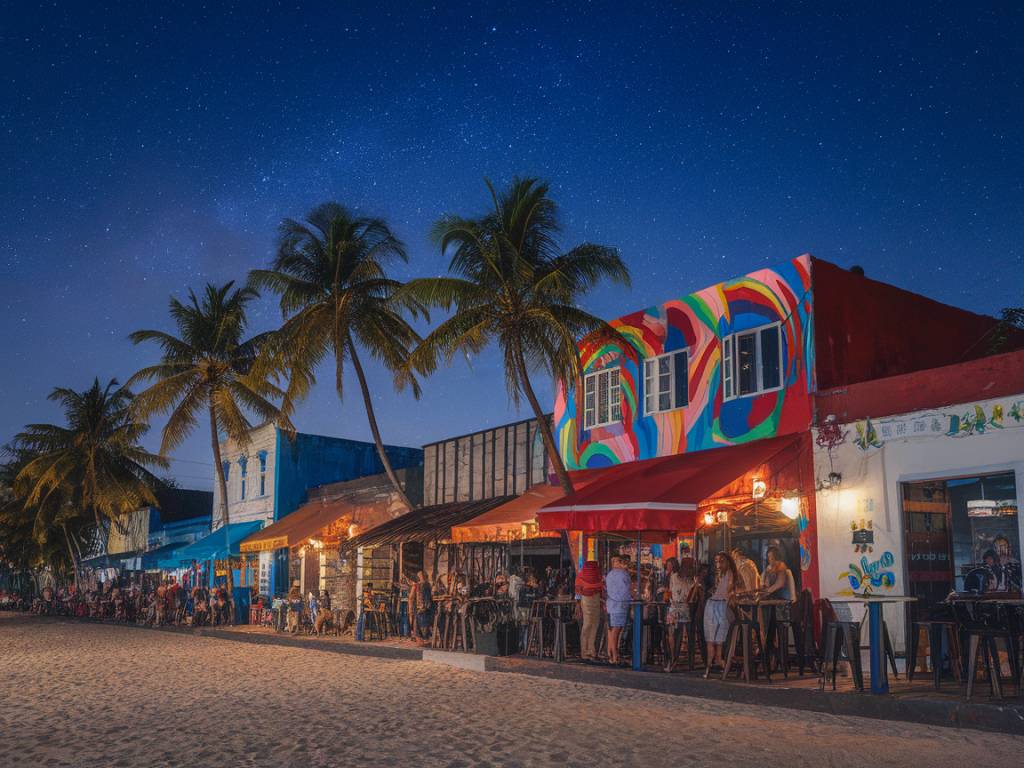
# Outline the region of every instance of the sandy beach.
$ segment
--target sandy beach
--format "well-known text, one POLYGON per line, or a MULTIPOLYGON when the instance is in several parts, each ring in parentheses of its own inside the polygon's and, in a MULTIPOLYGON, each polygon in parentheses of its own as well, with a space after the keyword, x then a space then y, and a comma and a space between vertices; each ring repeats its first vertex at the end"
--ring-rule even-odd
POLYGON ((0 613, 0 766, 389 766, 592 766, 743 765, 780 762, 785 766, 924 765, 934 768, 977 762, 1015 765, 1024 751, 1024 738, 738 705, 505 674, 467 672, 423 662, 392 661, 68 621, 48 621, 0 613))

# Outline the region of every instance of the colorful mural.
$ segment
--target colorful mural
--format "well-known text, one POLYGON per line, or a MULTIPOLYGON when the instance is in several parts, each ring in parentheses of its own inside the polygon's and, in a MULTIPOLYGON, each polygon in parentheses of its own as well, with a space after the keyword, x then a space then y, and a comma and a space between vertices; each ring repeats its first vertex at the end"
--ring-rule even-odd
POLYGON ((814 350, 810 256, 804 255, 780 266, 759 271, 612 321, 628 342, 627 349, 615 344, 580 348, 585 373, 618 366, 620 370, 622 421, 584 430, 580 397, 575 389, 557 392, 554 416, 561 453, 568 469, 598 468, 631 461, 741 443, 807 429, 811 419, 811 393, 814 388, 814 350), (724 401, 722 387, 722 339, 732 334, 778 322, 782 325, 782 389, 724 401), (642 413, 644 400, 643 359, 685 349, 688 354, 688 406, 649 415, 642 413))
POLYGON ((856 435, 853 443, 863 451, 879 448, 887 441, 915 437, 944 437, 961 438, 1009 428, 1024 427, 1024 400, 1005 401, 987 401, 969 406, 964 411, 952 412, 925 412, 879 420, 866 419, 855 424, 856 435))

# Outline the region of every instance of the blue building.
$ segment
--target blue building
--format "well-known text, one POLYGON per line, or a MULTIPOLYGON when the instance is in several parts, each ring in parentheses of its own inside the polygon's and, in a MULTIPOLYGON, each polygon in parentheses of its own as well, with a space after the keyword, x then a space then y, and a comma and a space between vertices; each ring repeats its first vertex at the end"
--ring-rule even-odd
MULTIPOLYGON (((383 468, 374 443, 301 433, 290 436, 271 423, 252 429, 248 443, 243 447, 228 439, 220 444, 226 479, 229 523, 261 522, 264 526, 288 516, 305 501, 308 489, 329 483, 341 482, 381 473, 383 468)), ((287 592, 288 549, 282 549, 260 553, 257 577, 261 594, 287 592)), ((422 466, 422 449, 386 445, 385 449, 393 468, 398 469, 422 466)), ((215 485, 213 504, 213 529, 222 525, 219 487, 215 485)))

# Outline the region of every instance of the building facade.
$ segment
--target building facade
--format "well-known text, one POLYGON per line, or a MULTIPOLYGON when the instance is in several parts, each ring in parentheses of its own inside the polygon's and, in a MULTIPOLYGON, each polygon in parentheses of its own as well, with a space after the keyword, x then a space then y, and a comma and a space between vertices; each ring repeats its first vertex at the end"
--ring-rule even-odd
POLYGON ((887 620, 899 647, 903 645, 907 617, 924 613, 954 590, 1021 589, 1020 546, 1024 533, 1019 509, 1024 498, 1024 351, 823 392, 819 398, 819 423, 815 430, 816 501, 822 596, 840 598, 856 593, 909 595, 918 601, 906 611, 900 606, 887 606, 887 620))
MULTIPOLYGON (((221 441, 221 453, 227 489, 229 523, 261 522, 264 526, 290 515, 306 500, 308 489, 330 483, 342 482, 380 473, 384 470, 374 443, 302 433, 288 434, 271 423, 252 429, 248 443, 242 447, 232 440, 221 441)), ((257 576, 260 591, 265 594, 287 592, 289 567, 287 547, 260 553, 257 576)), ((422 450, 415 448, 384 446, 394 469, 417 467, 422 465, 422 450)), ((221 525, 220 490, 215 483, 214 500, 214 530, 221 525)))
POLYGON ((424 503, 428 506, 450 502, 473 501, 522 493, 535 485, 548 482, 550 466, 536 419, 528 419, 464 435, 450 438, 423 446, 424 481, 423 486, 424 503))
MULTIPOLYGON (((561 456, 570 470, 608 470, 632 462, 731 447, 798 434, 789 462, 784 455, 773 462, 764 496, 745 490, 747 507, 740 506, 740 490, 735 482, 727 489, 735 526, 717 493, 705 501, 717 501, 705 530, 709 546, 726 547, 737 537, 750 544, 758 558, 770 543, 783 544, 792 569, 802 572, 804 586, 818 590, 817 521, 811 429, 815 422, 815 397, 818 392, 985 356, 997 320, 946 305, 805 254, 782 264, 757 271, 610 321, 624 341, 581 344, 582 380, 558 389, 553 416, 561 456), (753 529, 778 512, 782 495, 798 496, 800 514, 791 526, 775 525, 762 537, 753 529)), ((736 469, 741 478, 748 468, 736 469)))

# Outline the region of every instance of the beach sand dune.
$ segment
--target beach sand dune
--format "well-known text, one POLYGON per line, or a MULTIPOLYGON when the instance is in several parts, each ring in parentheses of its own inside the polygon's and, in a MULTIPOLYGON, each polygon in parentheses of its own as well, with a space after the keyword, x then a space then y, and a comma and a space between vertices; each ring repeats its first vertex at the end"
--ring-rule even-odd
POLYGON ((1018 765, 1024 752, 1024 738, 732 704, 505 674, 462 671, 422 662, 396 661, 196 637, 130 628, 0 614, 0 765, 4 768, 66 766, 333 766, 576 766, 783 765, 787 767, 920 765, 935 768, 971 764, 1018 765))

